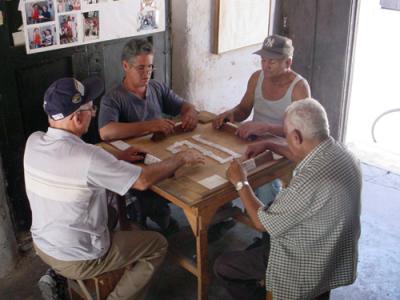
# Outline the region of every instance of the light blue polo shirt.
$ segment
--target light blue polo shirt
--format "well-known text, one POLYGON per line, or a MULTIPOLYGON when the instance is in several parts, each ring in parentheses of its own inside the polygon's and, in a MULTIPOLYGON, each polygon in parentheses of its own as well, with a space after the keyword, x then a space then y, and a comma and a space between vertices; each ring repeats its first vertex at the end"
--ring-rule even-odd
POLYGON ((33 241, 38 248, 48 255, 59 260, 68 261, 73 261, 97 259, 106 253, 110 245, 110 238, 107 226, 107 189, 121 195, 125 194, 138 178, 141 172, 141 168, 126 162, 118 160, 113 156, 99 147, 85 143, 78 137, 62 129, 49 128, 47 132, 34 132, 27 141, 24 158, 24 169, 26 190, 32 212, 32 225, 31 229, 33 241))

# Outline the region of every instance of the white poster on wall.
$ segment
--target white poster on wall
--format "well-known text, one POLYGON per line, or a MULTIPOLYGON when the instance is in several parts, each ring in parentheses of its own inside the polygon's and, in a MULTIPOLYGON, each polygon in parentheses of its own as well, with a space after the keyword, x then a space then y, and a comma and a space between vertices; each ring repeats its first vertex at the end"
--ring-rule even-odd
POLYGON ((234 0, 218 0, 217 2, 216 17, 216 25, 214 52, 218 54, 240 48, 261 43, 268 34, 269 30, 270 0, 234 0))
POLYGON ((22 15, 24 27, 26 50, 28 54, 103 41, 165 31, 165 0, 33 0, 21 0, 19 6, 22 15))

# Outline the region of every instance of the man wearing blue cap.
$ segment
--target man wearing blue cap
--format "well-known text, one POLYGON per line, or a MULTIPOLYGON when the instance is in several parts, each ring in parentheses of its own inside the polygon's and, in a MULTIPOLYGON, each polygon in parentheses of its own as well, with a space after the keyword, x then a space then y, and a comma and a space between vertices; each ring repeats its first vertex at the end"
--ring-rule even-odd
POLYGON ((87 132, 91 120, 97 111, 92 101, 100 96, 103 91, 103 82, 95 77, 81 82, 73 78, 63 78, 54 82, 47 90, 44 97, 44 109, 48 116, 50 126, 46 132, 34 132, 27 141, 24 158, 25 185, 32 212, 32 237, 35 249, 38 255, 59 274, 72 279, 87 279, 106 272, 126 267, 125 272, 113 291, 106 299, 144 299, 151 279, 165 257, 167 246, 166 238, 155 232, 138 230, 110 232, 107 226, 108 217, 107 206, 109 190, 123 196, 130 188, 144 190, 156 182, 172 175, 175 170, 187 163, 203 162, 203 158, 198 154, 191 151, 182 152, 157 164, 140 168, 130 163, 144 158, 139 154, 140 150, 133 147, 121 152, 115 157, 99 147, 85 143, 80 137, 87 132))

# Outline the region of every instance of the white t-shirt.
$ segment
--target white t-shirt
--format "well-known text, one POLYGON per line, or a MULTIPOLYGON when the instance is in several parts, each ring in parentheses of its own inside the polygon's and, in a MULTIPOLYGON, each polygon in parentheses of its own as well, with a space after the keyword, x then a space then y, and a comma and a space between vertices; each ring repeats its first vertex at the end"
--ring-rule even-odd
POLYGON ((110 245, 110 239, 107 224, 107 189, 121 195, 125 194, 138 178, 141 172, 141 168, 126 162, 118 160, 113 156, 99 147, 85 143, 78 137, 64 130, 49 128, 47 132, 35 132, 29 138, 26 145, 24 160, 25 186, 32 212, 32 225, 31 229, 33 241, 38 248, 48 255, 57 259, 65 261, 73 261, 97 259, 106 253, 110 245))

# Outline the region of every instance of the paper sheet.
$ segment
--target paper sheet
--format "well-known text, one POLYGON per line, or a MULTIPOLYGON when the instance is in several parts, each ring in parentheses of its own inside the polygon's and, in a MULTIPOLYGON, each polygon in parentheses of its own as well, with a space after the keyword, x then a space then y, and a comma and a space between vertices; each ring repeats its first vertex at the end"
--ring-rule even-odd
POLYGON ((226 179, 216 174, 198 181, 198 183, 209 189, 212 189, 221 185, 229 181, 226 180, 226 179))

